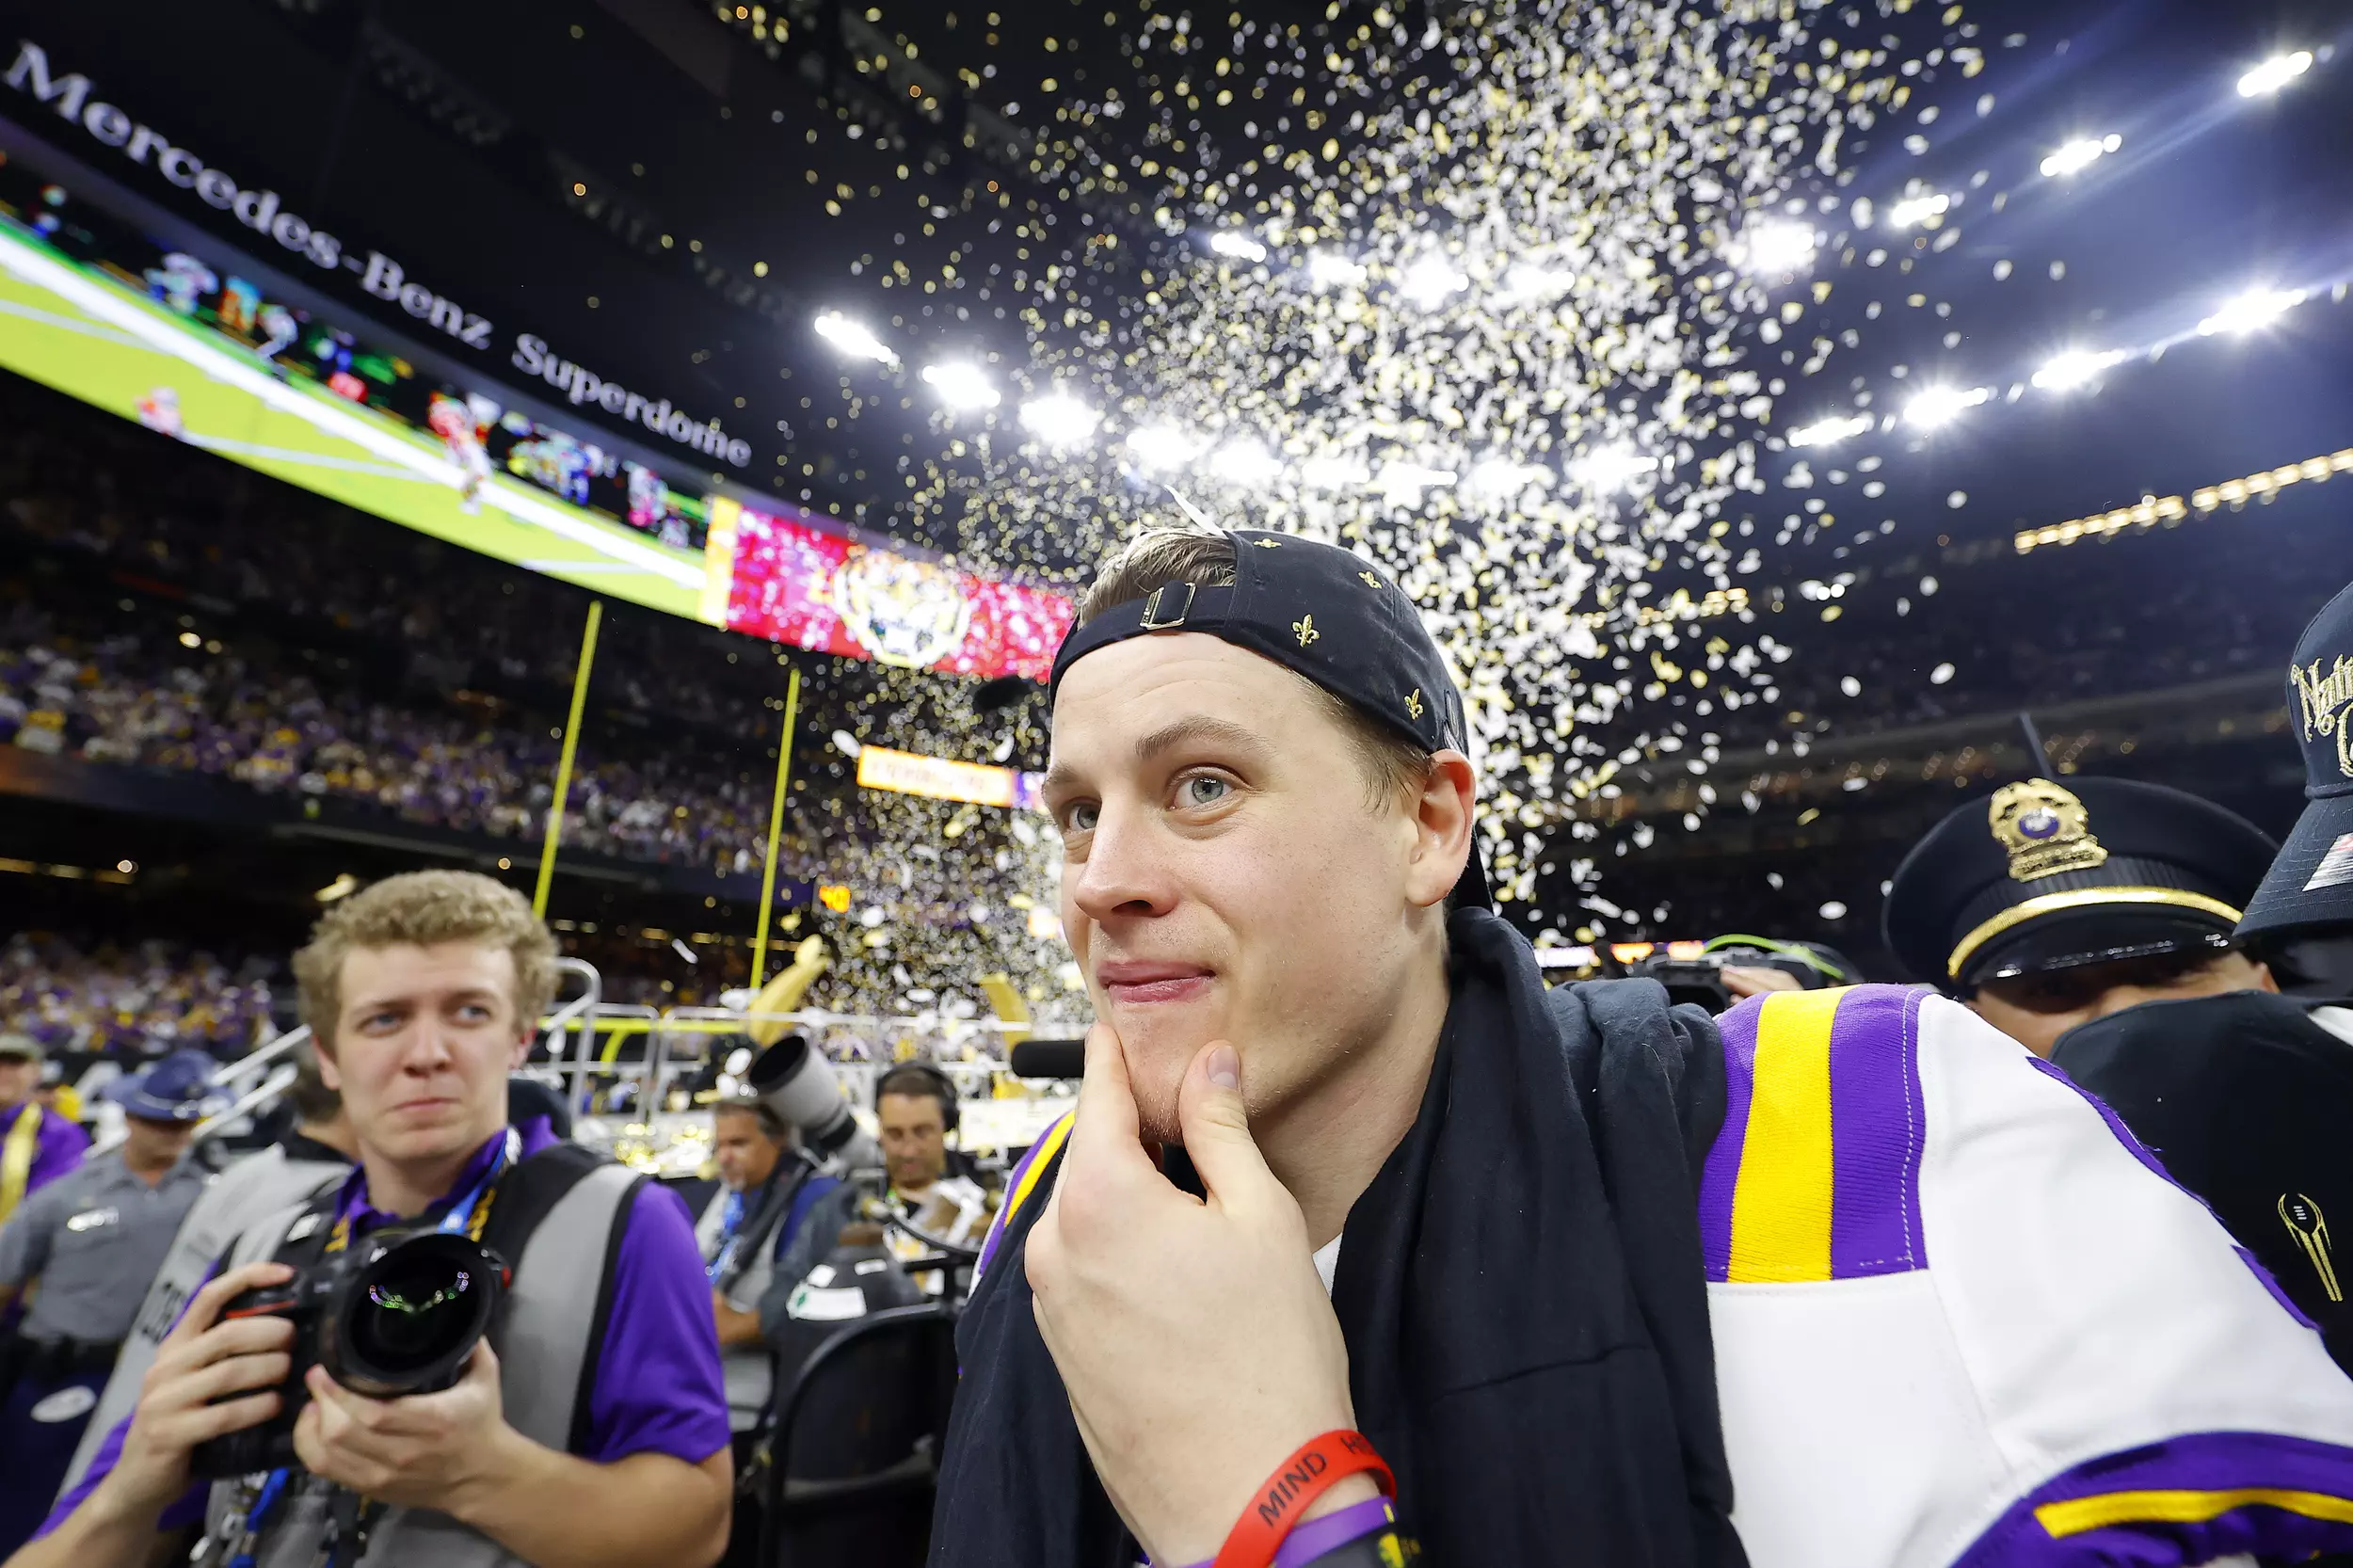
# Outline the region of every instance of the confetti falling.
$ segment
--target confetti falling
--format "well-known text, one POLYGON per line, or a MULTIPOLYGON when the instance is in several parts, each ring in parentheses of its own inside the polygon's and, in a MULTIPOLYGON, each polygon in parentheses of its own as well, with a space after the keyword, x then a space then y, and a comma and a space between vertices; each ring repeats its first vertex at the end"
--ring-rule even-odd
MULTIPOLYGON (((1863 31, 1864 12, 1751 4, 1700 16, 1669 7, 1532 3, 1470 8, 1412 26, 1385 7, 1347 38, 1241 23, 1211 47, 1188 17, 1154 16, 1135 42, 1139 74, 1178 76, 1174 96, 1064 102, 1052 152, 1111 190, 1164 189, 1154 216, 1172 243, 1139 268, 1115 232, 1096 232, 1013 285, 1031 356, 1003 373, 1004 409, 938 408, 942 457, 909 463, 910 515, 952 518, 976 568, 1083 584, 1090 564, 1143 527, 1193 522, 1274 528, 1343 544, 1388 569, 1415 599, 1465 687, 1482 787, 1481 843, 1500 899, 1542 942, 1631 914, 1599 893, 1602 856, 1651 842, 1653 824, 1609 826, 1620 770, 1662 762, 1695 780, 1687 831, 1716 803, 1706 773, 1736 713, 1776 701, 1789 646, 1762 632, 1744 584, 1766 548, 1742 504, 1771 487, 1761 461, 1784 384, 1757 365, 1831 291, 1805 275, 1838 203, 1842 146, 1908 99, 1920 62, 1863 31), (1216 80, 1222 105, 1255 74, 1250 96, 1300 111, 1244 120, 1239 145, 1178 118, 1216 80), (1088 146, 1085 126, 1139 116, 1160 154, 1124 171, 1088 146), (1577 904, 1537 905, 1538 880, 1566 861, 1577 904)), ((1070 978, 1062 946, 1012 910, 1052 908, 1055 847, 1034 823, 895 799, 875 806, 856 870, 879 898, 866 938, 896 984, 988 964, 1049 998, 1070 978)), ((909 749, 975 757, 984 727, 909 688, 863 735, 909 749)), ((1030 712, 1012 749, 1041 755, 1030 712)), ((844 978, 878 1001, 879 973, 844 978)), ((1802 588, 1835 598, 1853 575, 1802 588)), ((1778 482, 1810 488, 1802 461, 1778 482)), ((1928 201, 1907 220, 1942 222, 1928 201)))

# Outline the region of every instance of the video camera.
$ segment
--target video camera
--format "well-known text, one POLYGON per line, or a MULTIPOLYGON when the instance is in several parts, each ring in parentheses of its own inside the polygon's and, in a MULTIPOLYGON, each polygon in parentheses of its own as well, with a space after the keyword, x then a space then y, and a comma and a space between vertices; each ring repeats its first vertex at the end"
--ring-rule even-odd
POLYGON ((328 1256, 283 1284, 246 1291, 225 1304, 221 1320, 274 1315, 288 1318, 295 1329, 288 1379, 280 1386, 280 1410, 269 1422, 203 1442, 193 1450, 190 1468, 197 1479, 217 1480, 295 1465, 293 1431, 308 1394, 305 1378, 309 1366, 321 1365, 339 1384, 370 1398, 386 1399, 442 1391, 456 1385, 511 1280, 511 1270, 494 1251, 458 1233, 383 1231, 348 1251, 328 1256))
POLYGON ((1625 976, 1653 978, 1665 985, 1671 1004, 1694 1003, 1713 1016, 1727 1011, 1738 1000, 1722 979, 1721 970, 1729 966, 1777 970, 1798 980, 1798 989, 1819 989, 1854 984, 1858 977, 1851 962, 1835 950, 1822 944, 1785 941, 1745 935, 1726 935, 1709 940, 1696 956, 1673 956, 1662 949, 1626 966, 1625 976))

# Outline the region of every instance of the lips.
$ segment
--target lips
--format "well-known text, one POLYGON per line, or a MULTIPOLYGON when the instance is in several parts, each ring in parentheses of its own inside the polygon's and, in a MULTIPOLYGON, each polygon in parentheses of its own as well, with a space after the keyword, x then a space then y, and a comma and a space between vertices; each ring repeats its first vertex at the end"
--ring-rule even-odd
POLYGON ((429 1116, 444 1112, 458 1103, 454 1098, 433 1097, 402 1102, 392 1108, 393 1113, 416 1116, 429 1116))
POLYGON ((1176 963, 1119 960, 1106 962, 1097 967, 1096 975, 1112 1000, 1124 1006, 1143 1006, 1192 1000, 1206 994, 1215 974, 1203 966, 1176 963))

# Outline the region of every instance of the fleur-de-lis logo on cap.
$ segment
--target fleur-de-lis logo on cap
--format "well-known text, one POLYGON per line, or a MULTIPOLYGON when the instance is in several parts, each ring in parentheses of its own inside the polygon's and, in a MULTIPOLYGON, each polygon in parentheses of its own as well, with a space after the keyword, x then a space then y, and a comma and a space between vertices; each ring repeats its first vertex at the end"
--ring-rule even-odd
POLYGON ((1280 541, 1273 538, 1261 538, 1252 541, 1257 548, 1272 549, 1280 548, 1280 541))
POLYGON ((1368 570, 1359 572, 1360 579, 1369 586, 1377 590, 1381 585, 1381 579, 1371 571, 1368 570))
POLYGON ((1321 632, 1316 629, 1310 613, 1298 621, 1293 623, 1292 628, 1301 648, 1305 648, 1321 636, 1321 632))
POLYGON ((1426 709, 1417 687, 1407 697, 1405 705, 1410 716, 1417 721, 1423 714, 1426 709))

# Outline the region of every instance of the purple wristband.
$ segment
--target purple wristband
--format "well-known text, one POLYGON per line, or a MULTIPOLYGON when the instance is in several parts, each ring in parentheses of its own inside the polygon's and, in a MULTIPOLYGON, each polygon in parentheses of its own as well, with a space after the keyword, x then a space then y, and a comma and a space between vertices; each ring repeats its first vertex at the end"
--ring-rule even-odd
MULTIPOLYGON (((1374 1497, 1298 1525, 1285 1537, 1273 1560, 1273 1568, 1302 1568, 1338 1547, 1394 1524, 1394 1506, 1388 1497, 1374 1497)), ((1214 1559, 1193 1564, 1188 1568, 1212 1568, 1214 1559)))
POLYGON ((1300 1524, 1285 1537, 1274 1559, 1274 1568, 1301 1568, 1348 1543, 1389 1527, 1394 1521, 1394 1507, 1387 1497, 1373 1497, 1300 1524))

